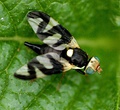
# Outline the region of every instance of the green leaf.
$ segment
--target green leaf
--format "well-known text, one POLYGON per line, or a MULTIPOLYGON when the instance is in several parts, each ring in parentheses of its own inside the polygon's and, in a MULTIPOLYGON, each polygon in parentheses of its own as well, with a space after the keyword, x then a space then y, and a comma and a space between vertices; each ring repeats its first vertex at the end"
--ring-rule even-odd
POLYGON ((89 0, 80 0, 82 1, 74 0, 67 0, 63 1, 59 0, 53 1, 55 0, 19 0, 15 1, 9 0, 1 0, 0 3, 0 110, 23 110, 21 109, 30 110, 112 110, 120 110, 120 51, 119 47, 120 37, 120 16, 119 12, 120 8, 120 0, 107 0, 101 1, 89 0), (41 10, 49 14, 61 24, 69 30, 75 37, 80 45, 80 47, 84 50, 91 56, 97 56, 100 58, 103 71, 100 75, 96 74, 87 76, 83 76, 73 70, 68 71, 65 76, 62 82, 60 89, 58 91, 57 88, 58 84, 63 74, 59 74, 46 77, 42 79, 37 79, 32 82, 28 81, 24 81, 14 78, 13 73, 18 69, 29 61, 37 55, 29 49, 24 46, 24 40, 33 43, 42 43, 36 36, 26 20, 26 14, 32 10, 41 10))

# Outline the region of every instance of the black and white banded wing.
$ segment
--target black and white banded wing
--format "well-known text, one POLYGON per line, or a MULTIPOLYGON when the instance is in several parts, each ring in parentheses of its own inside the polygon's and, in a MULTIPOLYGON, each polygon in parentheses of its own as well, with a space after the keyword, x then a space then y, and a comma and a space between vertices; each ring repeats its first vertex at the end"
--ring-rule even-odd
POLYGON ((45 75, 58 74, 62 72, 63 72, 64 68, 61 62, 58 61, 60 57, 59 56, 58 54, 54 53, 47 53, 49 54, 40 55, 31 60, 30 62, 22 67, 17 71, 16 72, 14 75, 16 77, 20 79, 29 80, 37 78, 41 78, 47 76, 45 75))
POLYGON ((62 26, 51 17, 48 15, 42 12, 36 11, 32 11, 34 12, 29 12, 28 15, 27 14, 29 24, 30 24, 34 31, 37 35, 43 42, 51 47, 52 47, 57 50, 62 50, 67 47, 76 48, 76 47, 79 48, 79 47, 76 41, 69 32, 69 31, 62 26))

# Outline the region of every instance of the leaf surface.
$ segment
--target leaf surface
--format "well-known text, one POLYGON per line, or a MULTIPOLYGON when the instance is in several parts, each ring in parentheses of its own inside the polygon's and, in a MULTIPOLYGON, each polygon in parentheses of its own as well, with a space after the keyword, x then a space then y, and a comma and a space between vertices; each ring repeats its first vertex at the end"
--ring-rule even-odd
POLYGON ((50 0, 49 1, 43 0, 18 0, 14 1, 10 0, 1 0, 0 3, 0 110, 23 110, 21 109, 30 110, 109 110, 113 109, 119 110, 120 106, 120 51, 119 47, 120 37, 120 27, 119 0, 112 0, 108 2, 107 0, 103 1, 91 1, 84 0, 80 1, 76 0, 67 0, 63 1, 57 0, 58 1, 50 0), (18 69, 25 64, 31 59, 37 55, 31 50, 24 46, 24 41, 41 44, 41 42, 34 33, 28 23, 26 19, 26 14, 32 10, 40 10, 50 15, 70 31, 72 35, 76 38, 81 48, 87 52, 91 56, 97 56, 100 58, 103 71, 100 75, 96 74, 88 76, 83 76, 73 70, 67 72, 62 82, 60 89, 56 90, 62 74, 60 74, 49 76, 42 79, 37 79, 32 82, 28 81, 24 81, 14 78, 13 73, 18 69))

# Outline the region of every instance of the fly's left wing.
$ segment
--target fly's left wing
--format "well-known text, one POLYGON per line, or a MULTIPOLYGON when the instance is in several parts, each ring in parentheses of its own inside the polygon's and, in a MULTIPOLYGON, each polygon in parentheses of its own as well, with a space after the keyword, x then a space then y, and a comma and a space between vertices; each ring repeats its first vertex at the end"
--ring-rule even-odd
POLYGON ((29 12, 27 15, 29 24, 30 24, 35 33, 37 34, 38 38, 40 38, 44 43, 57 50, 62 50, 66 48, 66 47, 77 48, 75 47, 79 48, 79 47, 76 41, 72 36, 67 29, 66 29, 61 25, 53 19, 53 18, 46 14, 42 12, 38 11, 32 11, 34 12, 29 12))

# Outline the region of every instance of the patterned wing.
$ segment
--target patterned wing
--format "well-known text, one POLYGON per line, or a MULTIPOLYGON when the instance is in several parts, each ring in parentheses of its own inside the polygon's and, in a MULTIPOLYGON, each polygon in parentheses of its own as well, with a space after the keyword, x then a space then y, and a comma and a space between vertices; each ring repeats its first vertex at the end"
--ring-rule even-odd
POLYGON ((16 77, 20 79, 28 80, 37 78, 41 78, 47 75, 55 74, 63 72, 63 65, 56 59, 59 59, 59 55, 55 53, 50 53, 48 54, 40 55, 31 60, 30 62, 22 67, 17 71, 16 72, 14 75, 16 77))
POLYGON ((64 72, 70 69, 71 69, 71 65, 65 60, 60 60, 60 58, 58 54, 54 53, 47 53, 49 54, 40 55, 31 60, 30 62, 22 67, 18 70, 17 69, 16 73, 13 75, 17 78, 25 80, 30 80, 32 79, 45 77, 47 75, 56 74, 60 74, 58 73, 64 72))
POLYGON ((40 38, 43 42, 51 47, 52 47, 57 50, 62 50, 67 47, 77 48, 75 47, 79 48, 79 47, 76 41, 69 32, 69 31, 62 26, 51 17, 48 15, 42 12, 36 11, 32 11, 34 12, 29 12, 27 16, 28 17, 28 21, 35 33, 37 34, 38 38, 40 38))

